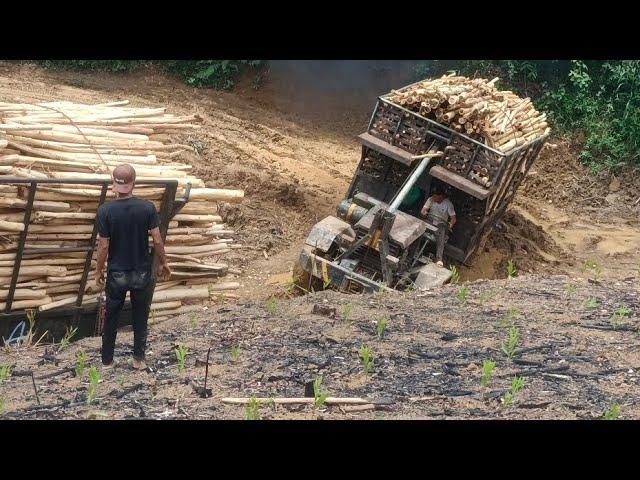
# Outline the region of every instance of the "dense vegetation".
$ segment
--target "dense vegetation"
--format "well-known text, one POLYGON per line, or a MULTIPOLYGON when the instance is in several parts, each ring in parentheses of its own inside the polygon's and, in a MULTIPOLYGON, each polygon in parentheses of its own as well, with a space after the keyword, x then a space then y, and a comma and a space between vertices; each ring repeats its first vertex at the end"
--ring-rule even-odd
POLYGON ((123 60, 48 60, 43 63, 47 68, 56 68, 80 70, 95 70, 100 71, 123 72, 129 71, 146 64, 152 64, 180 77, 190 84, 197 86, 205 86, 220 89, 227 89, 232 87, 241 73, 248 69, 255 69, 262 66, 263 62, 259 60, 175 60, 153 61, 123 60))
POLYGON ((530 96, 538 108, 547 112, 554 129, 560 132, 585 135, 580 159, 595 173, 604 168, 616 172, 625 165, 640 166, 639 148, 640 142, 640 61, 632 60, 598 61, 564 60, 524 61, 502 60, 474 60, 470 61, 432 61, 419 63, 416 68, 416 76, 423 77, 437 75, 453 70, 467 75, 487 77, 501 76, 503 88, 512 89, 522 95, 530 96))

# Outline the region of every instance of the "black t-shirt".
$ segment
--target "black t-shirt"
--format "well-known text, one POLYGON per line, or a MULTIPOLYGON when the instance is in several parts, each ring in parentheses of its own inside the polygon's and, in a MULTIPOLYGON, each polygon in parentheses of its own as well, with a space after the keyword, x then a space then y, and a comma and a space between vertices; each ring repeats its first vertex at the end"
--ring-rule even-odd
POLYGON ((132 197, 121 200, 114 200, 99 207, 97 215, 98 232, 101 238, 110 238, 108 257, 108 271, 150 270, 151 263, 148 241, 149 231, 159 226, 159 217, 154 204, 150 201, 132 197))

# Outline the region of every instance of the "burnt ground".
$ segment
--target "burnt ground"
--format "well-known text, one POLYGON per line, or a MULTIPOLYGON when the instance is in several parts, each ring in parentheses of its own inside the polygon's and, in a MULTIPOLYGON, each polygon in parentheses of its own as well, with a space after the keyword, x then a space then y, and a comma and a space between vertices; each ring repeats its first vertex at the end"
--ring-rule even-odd
MULTIPOLYGON (((637 277, 611 284, 557 276, 529 276, 504 280, 470 282, 465 301, 460 301, 458 284, 420 293, 392 293, 352 296, 326 291, 278 302, 270 308, 262 301, 212 308, 201 314, 173 319, 155 326, 150 331, 149 371, 137 372, 122 364, 102 375, 94 402, 87 406, 88 365, 99 365, 99 338, 81 339, 61 351, 51 345, 0 352, 0 365, 13 364, 12 374, 0 390, 6 404, 2 418, 99 418, 244 419, 244 407, 221 403, 224 396, 304 396, 305 384, 322 374, 324 387, 334 397, 362 397, 381 402, 374 410, 355 412, 341 406, 261 406, 260 415, 263 419, 426 419, 430 418, 555 419, 597 419, 616 402, 622 419, 640 418, 640 352, 637 344, 640 307, 637 277), (501 347, 512 322, 521 332, 513 358, 509 361, 501 347), (525 377, 525 384, 508 407, 502 401, 514 375, 525 377), (375 364, 371 373, 366 376, 357 354, 362 344, 370 347, 375 364), (206 352, 211 347, 208 385, 213 397, 201 399, 197 392, 204 382, 206 352), (481 386, 482 362, 491 358, 497 363, 488 386, 481 386), (75 355, 83 350, 89 355, 82 379, 74 375, 75 355), (188 348, 185 371, 179 374, 174 349, 180 343, 188 348), (389 321, 381 339, 376 337, 375 322, 382 317, 389 321), (630 310, 618 323, 610 319, 623 304, 630 310), (311 313, 317 304, 336 311, 335 315, 311 313), (34 372, 40 406, 35 397, 30 372, 34 372), (584 306, 590 297, 598 302, 594 307, 584 306), (239 348, 237 358, 231 357, 234 344, 239 348), (506 314, 511 306, 518 310, 510 317, 506 314)), ((115 355, 123 361, 130 353, 132 333, 120 332, 115 355)))

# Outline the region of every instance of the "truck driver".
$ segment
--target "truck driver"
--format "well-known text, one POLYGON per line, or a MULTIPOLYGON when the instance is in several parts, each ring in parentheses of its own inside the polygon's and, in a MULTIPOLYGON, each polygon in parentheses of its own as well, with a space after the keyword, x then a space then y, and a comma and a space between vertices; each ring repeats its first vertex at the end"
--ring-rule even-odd
POLYGON ((438 228, 438 232, 436 237, 437 243, 436 260, 439 267, 443 267, 443 256, 444 246, 447 240, 447 225, 449 230, 453 228, 456 222, 456 213, 452 202, 448 199, 448 195, 445 189, 438 187, 432 190, 431 195, 427 200, 421 210, 421 215, 427 217, 427 221, 438 228))

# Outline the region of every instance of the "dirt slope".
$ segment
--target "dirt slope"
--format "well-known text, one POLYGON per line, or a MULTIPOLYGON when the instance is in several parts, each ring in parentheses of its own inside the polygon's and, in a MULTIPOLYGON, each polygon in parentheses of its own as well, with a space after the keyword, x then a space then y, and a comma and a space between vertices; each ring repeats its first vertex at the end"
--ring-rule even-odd
MULTIPOLYGON (((610 285, 566 278, 530 276, 521 278, 469 283, 465 302, 460 302, 456 284, 423 293, 356 296, 324 291, 267 307, 263 301, 210 309, 209 313, 180 317, 150 328, 147 372, 136 372, 122 364, 103 374, 94 403, 87 405, 88 378, 86 370, 81 378, 74 375, 75 355, 83 351, 89 356, 85 366, 99 365, 99 338, 83 338, 61 351, 50 347, 0 351, 0 365, 14 364, 8 382, 0 386, 0 398, 5 400, 5 411, 0 418, 135 418, 244 419, 244 408, 220 402, 224 396, 304 396, 306 384, 322 374, 324 389, 336 397, 361 397, 388 402, 374 410, 352 412, 340 407, 284 406, 260 408, 260 414, 264 419, 303 418, 406 418, 597 419, 615 402, 619 404, 621 419, 640 419, 640 358, 637 342, 640 299, 636 280, 610 285), (512 322, 520 331, 513 358, 509 360, 501 348, 512 322), (502 400, 514 374, 525 378, 525 384, 507 407, 502 400), (368 345, 373 355, 373 370, 366 376, 357 355, 360 346, 368 345), (196 392, 204 383, 207 348, 211 347, 208 387, 212 389, 212 398, 200 398, 196 392), (185 372, 178 373, 174 349, 180 343, 188 348, 185 372), (497 363, 487 387, 481 385, 483 361, 492 359, 497 363), (388 322, 381 339, 376 337, 375 322, 384 317, 388 322), (312 313, 316 304, 335 309, 335 316, 312 313), (622 304, 630 310, 618 323, 610 319, 622 304), (38 406, 30 374, 33 370, 40 402, 38 406), (591 309, 584 304, 592 297, 598 302, 591 309), (232 346, 238 346, 238 357, 232 358, 232 346), (511 306, 518 311, 508 318, 511 306)), ((115 357, 123 362, 130 354, 132 333, 119 333, 115 357)))
MULTIPOLYGON (((241 298, 266 297, 282 289, 298 256, 300 248, 311 226, 326 215, 334 214, 359 159, 359 147, 353 137, 364 129, 375 100, 372 92, 370 109, 364 109, 361 100, 341 103, 329 94, 304 106, 316 91, 290 98, 287 77, 268 80, 258 92, 243 83, 234 93, 192 88, 151 68, 129 74, 45 71, 35 65, 0 64, 0 99, 31 101, 61 99, 90 102, 127 98, 137 105, 161 105, 176 113, 197 113, 204 118, 203 127, 193 138, 182 139, 198 147, 198 155, 187 159, 196 166, 195 173, 213 186, 244 188, 247 197, 243 205, 226 207, 225 219, 238 233, 238 240, 246 246, 227 260, 243 269, 241 298)), ((617 179, 590 176, 576 160, 576 146, 556 138, 557 149, 546 149, 521 188, 513 207, 493 233, 485 249, 461 269, 463 280, 505 277, 507 259, 514 259, 519 273, 559 273, 578 274, 583 261, 592 260, 603 266, 603 278, 623 278, 640 264, 639 191, 636 174, 629 173, 617 179)))

